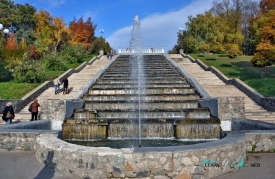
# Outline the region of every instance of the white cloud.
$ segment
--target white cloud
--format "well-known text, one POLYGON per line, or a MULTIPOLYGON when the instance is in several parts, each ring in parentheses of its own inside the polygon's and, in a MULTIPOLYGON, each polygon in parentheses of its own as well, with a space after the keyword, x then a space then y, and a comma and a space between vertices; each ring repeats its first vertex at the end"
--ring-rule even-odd
POLYGON ((48 1, 43 0, 39 0, 40 3, 45 4, 49 7, 48 8, 52 9, 53 8, 57 7, 65 3, 67 1, 63 0, 57 0, 59 1, 55 0, 46 0, 48 1))
MULTIPOLYGON (((154 47, 154 48, 158 49, 164 46, 165 51, 171 50, 173 46, 177 43, 177 33, 180 28, 185 28, 185 24, 188 20, 188 16, 192 15, 194 18, 197 14, 201 14, 203 13, 211 8, 212 4, 211 5, 212 0, 194 0, 189 5, 184 7, 177 11, 170 11, 166 13, 162 14, 153 14, 145 18, 141 19, 141 33, 143 48, 148 48, 148 46, 154 47)), ((108 37, 106 39, 110 44, 113 48, 118 49, 121 47, 123 49, 128 48, 129 44, 132 26, 127 26, 129 27, 124 27, 118 30, 112 34, 108 37)))

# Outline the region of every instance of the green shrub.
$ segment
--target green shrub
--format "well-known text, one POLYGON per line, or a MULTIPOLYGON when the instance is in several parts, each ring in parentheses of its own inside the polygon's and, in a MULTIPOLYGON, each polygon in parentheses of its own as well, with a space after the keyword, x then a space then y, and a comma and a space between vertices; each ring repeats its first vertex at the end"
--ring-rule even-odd
POLYGON ((44 81, 45 75, 45 67, 42 62, 37 60, 23 59, 20 63, 20 64, 15 67, 12 74, 16 82, 21 82, 36 83, 40 83, 44 81))
POLYGON ((66 69, 63 56, 56 54, 58 53, 53 52, 53 53, 48 54, 45 56, 44 56, 43 60, 45 64, 46 69, 52 70, 53 71, 60 70, 64 70, 66 69))
POLYGON ((85 57, 87 53, 86 51, 86 47, 84 45, 78 44, 76 45, 68 45, 64 47, 60 53, 60 55, 64 57, 65 60, 69 63, 81 63, 83 58, 84 57, 85 57))

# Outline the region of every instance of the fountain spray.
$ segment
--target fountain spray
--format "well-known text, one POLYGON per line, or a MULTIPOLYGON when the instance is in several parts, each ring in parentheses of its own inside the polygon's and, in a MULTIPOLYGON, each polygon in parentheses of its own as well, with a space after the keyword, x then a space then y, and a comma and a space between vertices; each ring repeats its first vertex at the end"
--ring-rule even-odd
POLYGON ((137 76, 138 84, 137 82, 138 96, 138 113, 139 137, 138 135, 139 143, 139 147, 141 147, 141 104, 142 86, 143 82, 144 84, 143 69, 143 60, 141 44, 140 27, 140 22, 138 16, 139 15, 136 15, 133 21, 133 28, 131 32, 130 49, 131 56, 130 58, 132 62, 132 64, 136 64, 134 68, 134 66, 132 66, 132 78, 134 75, 137 76))

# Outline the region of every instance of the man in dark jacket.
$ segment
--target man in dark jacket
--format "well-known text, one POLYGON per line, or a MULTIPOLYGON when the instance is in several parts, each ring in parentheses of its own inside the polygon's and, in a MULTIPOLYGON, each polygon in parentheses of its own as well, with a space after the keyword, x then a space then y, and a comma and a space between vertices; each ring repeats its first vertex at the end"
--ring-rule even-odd
POLYGON ((64 91, 63 90, 63 94, 68 94, 69 93, 69 89, 68 88, 69 82, 67 77, 65 77, 62 82, 64 91))
POLYGON ((10 124, 11 122, 12 124, 12 119, 15 117, 14 112, 13 105, 12 107, 12 102, 8 102, 3 111, 2 119, 6 122, 6 125, 10 124), (7 115, 9 111, 13 116, 14 117, 8 117, 7 115))

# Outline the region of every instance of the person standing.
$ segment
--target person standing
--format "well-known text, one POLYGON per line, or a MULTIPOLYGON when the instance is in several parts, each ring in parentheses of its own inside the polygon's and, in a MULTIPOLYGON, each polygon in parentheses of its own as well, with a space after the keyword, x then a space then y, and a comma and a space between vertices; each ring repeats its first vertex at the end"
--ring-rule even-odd
POLYGON ((59 79, 57 75, 56 79, 54 79, 55 95, 56 94, 58 94, 60 90, 60 84, 61 84, 59 79))
POLYGON ((114 56, 113 50, 111 50, 110 55, 110 59, 112 59, 113 54, 114 56))
POLYGON ((107 55, 107 59, 111 58, 110 57, 110 52, 108 50, 107 55))
POLYGON ((12 123, 12 119, 15 117, 14 110, 12 104, 12 102, 8 102, 3 111, 2 118, 6 123, 6 125, 7 125, 11 123, 12 123), (12 115, 11 117, 7 116, 8 112, 12 115))
POLYGON ((70 93, 69 92, 68 87, 68 82, 69 84, 67 77, 64 77, 64 78, 62 82, 64 91, 63 90, 63 95, 66 94, 70 93))
POLYGON ((36 120, 37 120, 38 112, 38 107, 40 107, 40 104, 39 104, 37 99, 34 99, 33 103, 31 105, 31 121, 36 120))

